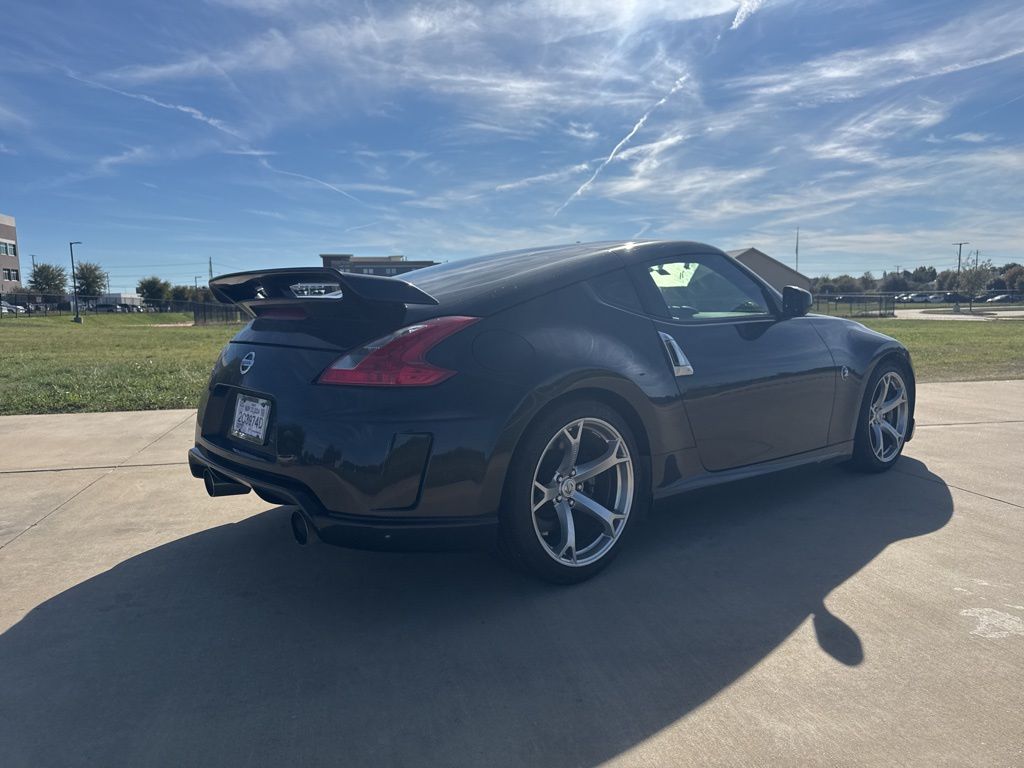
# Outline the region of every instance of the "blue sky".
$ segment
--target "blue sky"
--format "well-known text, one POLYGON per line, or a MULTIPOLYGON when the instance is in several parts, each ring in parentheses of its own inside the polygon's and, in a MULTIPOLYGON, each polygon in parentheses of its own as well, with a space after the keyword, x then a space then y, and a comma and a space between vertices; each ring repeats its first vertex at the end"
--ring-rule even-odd
POLYGON ((492 4, 331 3, 321 0, 211 0, 4 3, 0 37, 0 211, 17 217, 22 254, 65 263, 68 239, 85 241, 78 254, 108 267, 115 290, 151 273, 189 284, 212 256, 215 271, 316 263, 319 252, 394 253, 442 259, 536 244, 649 237, 696 239, 731 248, 753 245, 792 263, 794 232, 801 227, 801 269, 810 275, 956 263, 952 241, 967 240, 997 263, 1024 259, 1024 16, 1018 2, 872 2, 524 0, 492 4))

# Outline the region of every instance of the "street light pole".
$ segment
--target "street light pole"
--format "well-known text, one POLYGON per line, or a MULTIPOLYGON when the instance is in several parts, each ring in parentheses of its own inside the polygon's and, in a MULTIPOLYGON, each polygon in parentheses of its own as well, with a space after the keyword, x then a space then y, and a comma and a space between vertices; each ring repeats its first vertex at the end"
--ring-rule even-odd
POLYGON ((74 241, 69 243, 69 247, 71 256, 72 276, 75 311, 73 322, 78 323, 82 323, 82 319, 79 312, 79 307, 77 289, 77 281, 75 267, 73 246, 76 244, 82 244, 81 241, 74 241))
POLYGON ((955 294, 956 299, 955 302, 954 312, 959 313, 960 311, 960 303, 959 299, 960 293, 960 276, 961 266, 962 246, 970 243, 966 241, 954 243, 952 244, 958 247, 958 255, 957 276, 955 294))

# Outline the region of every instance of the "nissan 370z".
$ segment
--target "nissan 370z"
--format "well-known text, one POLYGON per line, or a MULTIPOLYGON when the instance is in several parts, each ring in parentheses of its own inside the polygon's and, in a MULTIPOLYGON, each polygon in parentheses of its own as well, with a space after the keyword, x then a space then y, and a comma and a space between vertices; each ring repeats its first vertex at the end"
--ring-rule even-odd
POLYGON ((658 499, 695 488, 816 462, 845 461, 872 473, 893 467, 913 432, 915 381, 908 351, 896 341, 846 319, 809 314, 811 294, 791 286, 779 292, 717 248, 694 242, 659 242, 576 244, 462 259, 408 273, 399 279, 307 267, 221 275, 209 283, 217 300, 236 304, 252 317, 217 359, 201 402, 190 468, 213 496, 253 491, 269 503, 293 506, 292 529, 301 544, 314 537, 337 545, 379 549, 438 549, 494 542, 508 558, 539 577, 556 582, 581 582, 609 564, 645 508, 658 499))

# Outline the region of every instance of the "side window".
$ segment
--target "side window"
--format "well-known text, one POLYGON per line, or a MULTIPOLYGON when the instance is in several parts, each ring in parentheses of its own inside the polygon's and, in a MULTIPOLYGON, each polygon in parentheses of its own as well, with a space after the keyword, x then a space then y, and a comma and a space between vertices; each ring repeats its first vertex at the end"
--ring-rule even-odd
POLYGON ((643 311, 638 297, 628 274, 622 269, 590 279, 589 283, 600 299, 610 304, 637 312, 643 311))
POLYGON ((713 320, 742 318, 770 314, 769 303, 761 287, 726 257, 715 254, 704 254, 684 259, 647 266, 646 272, 666 306, 668 316, 677 320, 713 320))

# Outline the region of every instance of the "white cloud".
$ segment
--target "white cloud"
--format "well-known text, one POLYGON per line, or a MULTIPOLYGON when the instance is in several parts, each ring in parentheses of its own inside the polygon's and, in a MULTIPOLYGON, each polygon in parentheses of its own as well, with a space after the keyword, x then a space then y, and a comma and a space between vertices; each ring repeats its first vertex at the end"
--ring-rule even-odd
POLYGON ((390 195, 414 197, 417 193, 413 189, 389 185, 366 183, 347 183, 346 188, 352 190, 371 192, 390 195))
POLYGON ((599 133, 594 129, 590 123, 582 123, 570 121, 567 127, 563 128, 564 133, 572 137, 585 141, 593 141, 599 137, 599 133))
POLYGON ((858 163, 883 164, 890 159, 889 142, 893 139, 904 139, 918 132, 933 128, 948 118, 952 104, 923 99, 909 103, 900 101, 878 105, 849 118, 830 132, 824 140, 810 143, 807 149, 814 157, 858 163))
POLYGON ((733 88, 761 97, 787 97, 803 104, 852 99, 874 91, 913 81, 976 68, 1024 55, 1024 15, 1015 8, 1001 13, 993 13, 987 10, 969 15, 907 41, 866 48, 842 50, 792 67, 762 74, 741 77, 734 81, 733 88))
POLYGON ((112 173, 119 166, 145 162, 153 158, 154 154, 150 148, 135 146, 118 153, 101 157, 93 163, 93 173, 99 175, 106 175, 112 173))
POLYGON ((978 132, 964 132, 953 136, 953 138, 964 142, 980 144, 989 142, 995 137, 991 134, 978 132))
POLYGON ((32 123, 26 118, 21 115, 16 113, 10 109, 0 105, 0 126, 15 128, 28 128, 32 123))
POLYGON ((488 5, 457 2, 447 5, 416 5, 384 10, 371 6, 346 17, 319 4, 270 0, 231 2, 265 12, 281 11, 281 23, 255 36, 215 49, 193 51, 168 62, 129 65, 105 72, 99 79, 118 88, 198 79, 260 78, 259 87, 265 98, 277 97, 279 109, 259 119, 282 121, 341 107, 368 111, 403 90, 473 108, 479 128, 503 126, 526 133, 542 133, 535 116, 561 114, 567 132, 589 141, 597 135, 576 113, 596 107, 625 111, 640 110, 672 85, 667 73, 684 69, 664 45, 645 43, 645 35, 660 36, 673 25, 736 12, 740 5, 736 0, 704 0, 682 3, 671 0, 528 2, 488 5))

